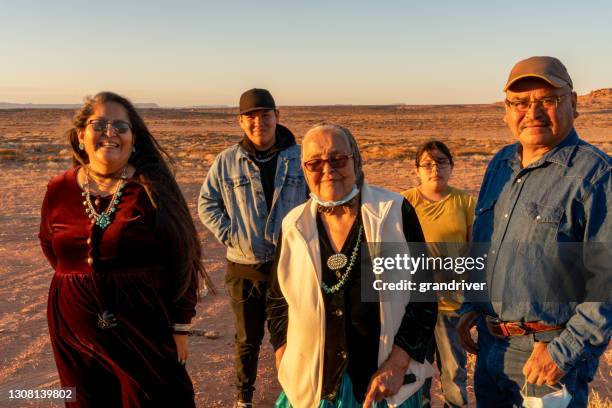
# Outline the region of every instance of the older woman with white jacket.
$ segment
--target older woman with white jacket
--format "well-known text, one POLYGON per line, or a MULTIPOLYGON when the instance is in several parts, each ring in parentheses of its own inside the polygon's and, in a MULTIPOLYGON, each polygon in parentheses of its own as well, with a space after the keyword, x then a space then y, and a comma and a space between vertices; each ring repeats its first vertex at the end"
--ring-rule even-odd
POLYGON ((370 250, 361 243, 398 242, 424 242, 423 234, 414 210, 401 195, 364 183, 361 158, 354 138, 346 128, 336 125, 316 125, 306 133, 302 145, 302 164, 311 195, 310 200, 291 211, 284 219, 268 296, 268 322, 277 363, 279 381, 283 390, 275 406, 300 408, 329 407, 394 407, 409 408, 421 406, 421 387, 426 378, 432 376, 432 368, 424 359, 435 326, 437 310, 436 303, 409 302, 407 294, 392 300, 382 291, 378 302, 363 302, 361 288, 362 280, 371 280, 371 271, 361 271, 361 252, 370 250))

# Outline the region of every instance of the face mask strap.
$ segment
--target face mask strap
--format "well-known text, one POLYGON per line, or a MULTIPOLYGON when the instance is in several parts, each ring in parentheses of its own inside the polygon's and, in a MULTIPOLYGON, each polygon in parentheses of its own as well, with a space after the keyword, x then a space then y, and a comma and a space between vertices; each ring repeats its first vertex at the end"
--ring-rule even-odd
POLYGON ((339 200, 335 201, 325 201, 321 199, 313 192, 310 193, 311 198, 320 206, 325 207, 336 207, 344 204, 348 202, 354 198, 359 192, 359 190, 355 184, 352 190, 345 196, 339 200))

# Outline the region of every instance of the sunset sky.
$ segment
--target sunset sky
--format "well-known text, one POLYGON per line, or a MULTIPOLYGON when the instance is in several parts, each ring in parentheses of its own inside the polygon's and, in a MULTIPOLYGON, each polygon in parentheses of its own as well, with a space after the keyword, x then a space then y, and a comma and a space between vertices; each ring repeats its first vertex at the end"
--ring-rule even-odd
POLYGON ((73 1, 0 1, 0 102, 27 103, 79 103, 83 96, 102 90, 114 90, 138 102, 154 102, 164 106, 214 105, 236 105, 241 92, 252 87, 270 88, 279 105, 346 104, 393 104, 487 103, 503 99, 501 89, 514 62, 533 55, 558 56, 568 68, 579 95, 598 88, 612 87, 612 1, 495 2, 489 1, 311 1, 307 2, 279 1, 113 1, 97 2, 73 1))

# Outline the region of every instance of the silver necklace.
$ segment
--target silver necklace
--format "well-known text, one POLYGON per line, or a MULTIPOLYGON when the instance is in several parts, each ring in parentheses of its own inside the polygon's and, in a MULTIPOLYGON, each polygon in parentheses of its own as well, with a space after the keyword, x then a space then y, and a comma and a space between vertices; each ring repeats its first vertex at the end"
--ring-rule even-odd
POLYGON ((261 158, 259 158, 255 155, 252 156, 255 161, 259 163, 266 163, 270 161, 275 157, 277 152, 274 152, 274 153, 268 156, 265 156, 261 158))
MULTIPOLYGON (((357 241, 354 247, 351 255, 350 262, 344 274, 340 275, 339 271, 336 271, 336 275, 339 279, 337 283, 331 287, 328 287, 321 279, 321 287, 326 294, 332 294, 337 292, 344 286, 355 263, 361 240, 363 230, 363 226, 360 225, 358 234, 357 241)), ((346 256, 342 254, 334 254, 328 258, 327 263, 329 268, 331 258, 336 257, 335 259, 339 259, 338 255, 343 255, 345 259, 346 259, 346 256)), ((346 260, 344 260, 344 265, 338 268, 339 269, 346 265, 346 260)), ((335 261, 334 265, 338 264, 341 261, 335 261)))
POLYGON ((102 229, 104 229, 110 225, 112 221, 110 216, 114 213, 122 195, 122 189, 126 183, 127 177, 127 166, 122 169, 119 181, 106 210, 100 213, 97 212, 91 200, 91 196, 89 182, 89 177, 87 169, 85 169, 85 177, 84 192, 80 193, 86 198, 83 202, 86 214, 90 219, 92 224, 96 225, 102 229))

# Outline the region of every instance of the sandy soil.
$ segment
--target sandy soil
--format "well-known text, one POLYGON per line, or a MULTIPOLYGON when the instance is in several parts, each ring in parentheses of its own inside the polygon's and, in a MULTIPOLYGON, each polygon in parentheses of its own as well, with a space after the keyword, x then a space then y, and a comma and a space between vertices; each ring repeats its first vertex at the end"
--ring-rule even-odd
MULTIPOLYGON (((59 110, 0 110, 0 224, 0 345, 0 406, 55 407, 61 404, 49 402, 9 402, 7 398, 9 389, 58 388, 59 384, 49 342, 45 313, 48 287, 53 273, 39 249, 37 237, 40 205, 48 179, 68 168, 70 156, 63 133, 69 126, 72 112, 59 110)), ((359 142, 365 161, 365 171, 368 182, 399 191, 416 185, 412 156, 418 144, 427 139, 438 138, 447 141, 456 156, 456 165, 452 184, 476 195, 487 162, 500 147, 513 141, 502 121, 503 110, 500 105, 464 105, 454 106, 293 107, 281 109, 281 121, 292 129, 299 139, 310 126, 323 120, 343 124, 352 130, 359 142)), ((233 326, 230 309, 223 288, 224 250, 197 221, 205 253, 204 263, 221 294, 205 297, 198 306, 195 328, 218 331, 220 338, 191 337, 188 368, 196 388, 198 407, 231 407, 233 377, 232 360, 233 326)), ((210 164, 217 153, 239 140, 240 134, 233 109, 214 110, 143 110, 147 122, 162 144, 177 161, 177 177, 196 219, 195 205, 200 185, 210 164)), ((599 103, 588 106, 577 121, 577 128, 583 138, 597 145, 608 153, 612 152, 612 105, 599 103)), ((254 402, 261 407, 271 407, 280 389, 275 377, 271 347, 265 339, 254 402)), ((612 350, 608 349, 594 381, 590 407, 611 406, 612 350)), ((436 381, 437 407, 441 406, 439 389, 436 381)))

